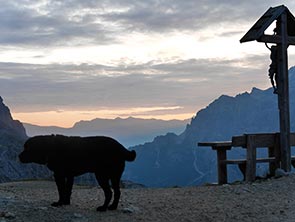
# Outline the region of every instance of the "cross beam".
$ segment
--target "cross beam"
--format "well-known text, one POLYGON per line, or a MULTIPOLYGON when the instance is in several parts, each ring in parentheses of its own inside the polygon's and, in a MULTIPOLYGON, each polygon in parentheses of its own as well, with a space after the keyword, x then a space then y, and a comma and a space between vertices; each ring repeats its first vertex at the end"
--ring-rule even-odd
MULTIPOLYGON (((269 43, 280 44, 282 43, 282 36, 276 35, 264 35, 266 34, 262 35, 259 39, 256 40, 259 42, 269 43)), ((295 37, 293 37, 287 36, 287 37, 286 41, 287 45, 295 45, 295 37)))

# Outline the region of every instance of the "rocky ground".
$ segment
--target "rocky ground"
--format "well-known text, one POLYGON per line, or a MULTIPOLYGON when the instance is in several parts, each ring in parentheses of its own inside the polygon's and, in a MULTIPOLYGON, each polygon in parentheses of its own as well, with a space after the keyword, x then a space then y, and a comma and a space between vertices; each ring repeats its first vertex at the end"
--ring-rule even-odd
POLYGON ((6 183, 0 184, 0 222, 19 222, 23 221, 28 222, 47 222, 51 221, 58 222, 83 222, 106 221, 110 222, 153 221, 173 221, 177 222, 184 221, 188 222, 193 221, 203 222, 218 221, 230 222, 243 221, 251 222, 256 221, 262 222, 266 221, 270 222, 283 221, 288 222, 295 221, 295 175, 291 175, 282 178, 259 181, 249 184, 245 183, 233 185, 213 186, 211 185, 195 187, 158 189, 152 188, 122 189, 122 197, 118 210, 114 211, 100 212, 96 212, 96 207, 102 203, 103 199, 102 190, 95 187, 79 186, 75 186, 73 192, 72 205, 59 208, 53 208, 49 204, 57 199, 57 194, 54 182, 44 181, 30 181, 6 183))

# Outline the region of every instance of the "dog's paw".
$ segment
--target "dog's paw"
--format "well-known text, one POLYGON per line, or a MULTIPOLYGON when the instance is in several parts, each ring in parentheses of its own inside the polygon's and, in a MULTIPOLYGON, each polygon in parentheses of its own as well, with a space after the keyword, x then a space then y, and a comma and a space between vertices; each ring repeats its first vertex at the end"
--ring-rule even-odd
POLYGON ((108 210, 116 210, 117 209, 117 205, 111 204, 108 208, 108 210))
POLYGON ((101 212, 105 212, 107 209, 107 207, 105 206, 101 206, 97 208, 97 211, 101 212))
POLYGON ((54 207, 59 207, 63 205, 64 204, 60 201, 56 202, 54 202, 50 205, 54 207))
POLYGON ((63 200, 62 205, 70 205, 70 201, 64 201, 63 200))

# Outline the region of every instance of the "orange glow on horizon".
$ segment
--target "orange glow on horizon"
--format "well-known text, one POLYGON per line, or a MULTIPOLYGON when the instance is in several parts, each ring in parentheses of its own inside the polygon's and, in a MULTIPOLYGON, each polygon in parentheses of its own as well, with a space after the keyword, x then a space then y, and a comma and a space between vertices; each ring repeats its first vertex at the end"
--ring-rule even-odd
POLYGON ((104 113, 104 114, 99 111, 64 111, 60 112, 52 111, 44 111, 46 112, 16 113, 12 113, 14 119, 21 121, 23 123, 27 123, 40 126, 56 126, 65 128, 69 128, 73 126, 77 122, 82 120, 87 121, 92 120, 96 118, 109 119, 114 119, 118 117, 123 118, 127 118, 131 116, 135 118, 150 119, 173 120, 171 119, 178 120, 183 120, 192 118, 196 114, 194 113, 168 114, 159 114, 155 115, 130 113, 122 113, 119 111, 112 113, 104 113))

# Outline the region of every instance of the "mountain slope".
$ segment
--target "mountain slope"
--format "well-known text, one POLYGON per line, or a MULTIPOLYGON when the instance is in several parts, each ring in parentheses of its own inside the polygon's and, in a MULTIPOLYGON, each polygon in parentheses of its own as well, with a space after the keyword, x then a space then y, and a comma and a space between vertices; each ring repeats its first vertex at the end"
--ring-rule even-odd
MULTIPOLYGON (((254 87, 250 93, 243 93, 233 97, 223 95, 214 101, 204 109, 200 110, 182 134, 178 136, 169 134, 165 136, 158 137, 151 143, 133 147, 138 152, 138 160, 133 164, 128 166, 125 176, 129 179, 150 186, 167 186, 180 185, 201 184, 205 182, 216 182, 216 153, 209 148, 197 148, 196 143, 202 141, 207 141, 230 140, 232 136, 247 133, 274 132, 279 130, 279 122, 277 100, 277 96, 272 93, 273 89, 261 90, 254 87)), ((289 70, 290 86, 290 95, 294 95, 295 91, 295 67, 289 70)), ((291 122, 291 129, 295 130, 294 112, 295 112, 294 100, 290 96, 291 122)), ((229 168, 229 175, 231 175, 231 181, 242 177, 235 166, 229 168)), ((235 149, 230 155, 241 158, 246 153, 239 149, 235 149)))
POLYGON ((0 96, 0 182, 4 182, 18 179, 29 178, 43 177, 48 177, 49 174, 48 170, 41 166, 33 164, 20 164, 18 160, 18 154, 22 151, 24 142, 27 138, 24 127, 19 121, 13 120, 10 112, 8 107, 3 103, 3 100, 0 96))

